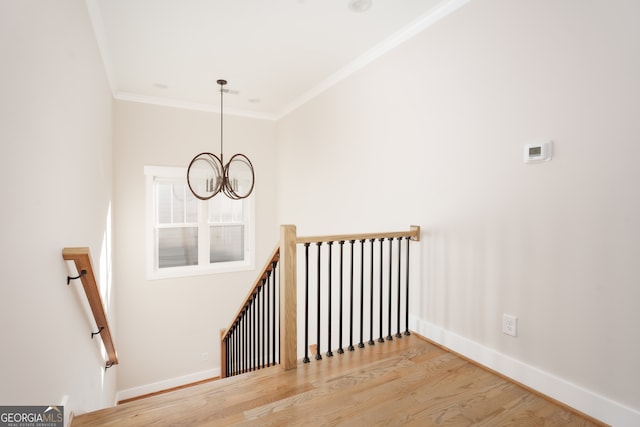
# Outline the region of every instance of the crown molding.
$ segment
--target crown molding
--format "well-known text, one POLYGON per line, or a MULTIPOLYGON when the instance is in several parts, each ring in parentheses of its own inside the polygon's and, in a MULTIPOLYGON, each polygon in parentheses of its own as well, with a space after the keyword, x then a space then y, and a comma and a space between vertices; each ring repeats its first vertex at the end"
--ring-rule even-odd
MULTIPOLYGON (((118 91, 113 97, 118 100, 157 105, 161 106, 207 112, 220 113, 220 109, 219 105, 207 104, 162 97, 157 97, 127 92, 118 91)), ((224 114, 263 120, 276 120, 275 116, 271 114, 258 112, 230 107, 224 107, 224 114)))
POLYGON ((312 89, 301 96, 291 103, 274 116, 279 119, 285 116, 338 83, 398 46, 408 40, 420 33, 471 1, 472 0, 446 0, 430 11, 426 13, 404 28, 386 39, 382 42, 364 54, 324 80, 312 89))

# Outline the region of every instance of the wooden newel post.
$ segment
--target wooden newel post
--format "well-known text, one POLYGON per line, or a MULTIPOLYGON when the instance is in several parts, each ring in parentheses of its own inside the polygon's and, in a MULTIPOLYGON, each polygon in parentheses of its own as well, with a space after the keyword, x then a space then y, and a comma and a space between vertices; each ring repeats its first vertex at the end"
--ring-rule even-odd
POLYGON ((286 370, 295 369, 297 365, 297 289, 296 245, 296 229, 295 225, 282 225, 280 231, 280 261, 281 265, 280 276, 280 348, 281 367, 286 370))
POLYGON ((223 338, 226 332, 226 329, 220 329, 220 348, 221 352, 220 359, 220 377, 225 379, 228 375, 227 370, 227 353, 226 342, 223 338))

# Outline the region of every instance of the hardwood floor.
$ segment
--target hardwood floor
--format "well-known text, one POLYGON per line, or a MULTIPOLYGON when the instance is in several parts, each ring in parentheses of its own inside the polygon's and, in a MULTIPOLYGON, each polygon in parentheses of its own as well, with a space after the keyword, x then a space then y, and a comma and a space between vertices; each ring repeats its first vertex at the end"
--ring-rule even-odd
POLYGON ((73 426, 224 426, 233 425, 256 426, 486 426, 599 426, 603 425, 534 393, 437 346, 417 336, 412 335, 333 357, 298 365, 298 369, 284 371, 275 367, 122 404, 115 407, 77 416, 73 420, 73 426))

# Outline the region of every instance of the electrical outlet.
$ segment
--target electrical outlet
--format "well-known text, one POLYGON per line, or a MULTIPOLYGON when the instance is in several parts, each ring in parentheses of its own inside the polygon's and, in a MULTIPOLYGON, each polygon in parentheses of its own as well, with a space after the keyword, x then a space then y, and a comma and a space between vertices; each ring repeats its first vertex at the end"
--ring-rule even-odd
POLYGON ((512 336, 517 336, 517 317, 512 315, 507 314, 503 314, 502 329, 504 334, 512 336))
POLYGON ((201 356, 202 356, 202 360, 205 361, 209 360, 208 359, 208 354, 207 352, 203 352, 201 356))

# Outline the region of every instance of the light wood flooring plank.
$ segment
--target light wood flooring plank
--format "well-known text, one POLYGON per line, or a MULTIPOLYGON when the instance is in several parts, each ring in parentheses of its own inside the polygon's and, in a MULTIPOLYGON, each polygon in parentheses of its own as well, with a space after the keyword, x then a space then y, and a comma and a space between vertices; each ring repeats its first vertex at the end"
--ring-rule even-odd
POLYGON ((334 357, 323 356, 323 360, 298 365, 297 369, 286 371, 274 367, 158 395, 75 417, 72 426, 229 426, 233 425, 252 426, 471 426, 594 426, 603 425, 530 391, 417 336, 413 335, 339 355, 334 351, 334 357))

